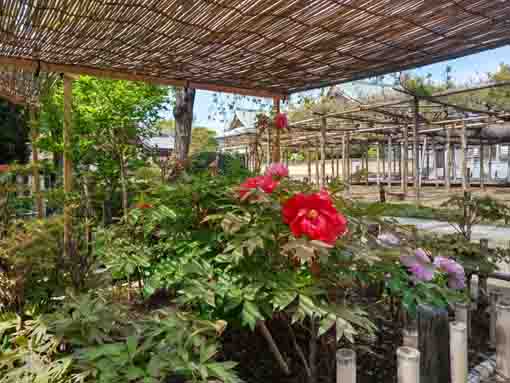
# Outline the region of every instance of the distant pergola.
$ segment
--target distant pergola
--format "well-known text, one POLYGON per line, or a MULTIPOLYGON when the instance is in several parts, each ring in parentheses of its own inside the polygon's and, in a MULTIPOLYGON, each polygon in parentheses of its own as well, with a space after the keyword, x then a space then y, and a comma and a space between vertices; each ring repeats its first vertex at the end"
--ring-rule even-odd
MULTIPOLYGON (((27 71, 37 73, 64 73, 64 190, 69 193, 72 188, 72 165, 69 153, 71 131, 72 79, 68 74, 85 74, 102 77, 152 82, 161 84, 274 98, 278 111, 279 101, 293 93, 412 68, 510 44, 510 2, 498 0, 457 0, 435 1, 413 0, 121 0, 114 1, 84 0, 76 1, 14 0, 2 3, 0 18, 0 64, 10 71, 27 71)), ((64 208, 65 221, 64 248, 70 243, 70 206, 64 208)), ((274 159, 279 160, 278 134, 275 136, 274 159)), ((25 97, 10 89, 9 97, 25 97)))

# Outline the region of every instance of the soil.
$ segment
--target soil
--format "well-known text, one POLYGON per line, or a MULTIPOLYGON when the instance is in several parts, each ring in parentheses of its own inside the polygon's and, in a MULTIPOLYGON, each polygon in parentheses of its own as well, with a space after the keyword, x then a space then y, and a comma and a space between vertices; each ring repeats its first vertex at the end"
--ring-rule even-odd
MULTIPOLYGON (((290 376, 284 375, 273 357, 265 340, 258 331, 252 332, 245 329, 231 328, 223 335, 223 358, 237 361, 241 378, 248 383, 307 383, 307 375, 289 335, 287 319, 280 317, 267 322, 268 327, 288 364, 292 372, 290 376)), ((356 351, 358 383, 395 383, 397 379, 396 350, 402 343, 402 321, 396 320, 401 314, 391 309, 387 302, 374 300, 367 308, 378 330, 375 336, 357 335, 354 345, 343 339, 337 348, 351 348, 356 351)), ((473 367, 485 359, 491 352, 488 342, 489 338, 489 315, 483 306, 472 313, 472 331, 469 348, 469 366, 473 367)), ((330 332, 321 338, 318 345, 318 359, 317 364, 318 378, 317 383, 334 383, 336 374, 334 334, 330 332)), ((308 359, 308 334, 302 329, 295 329, 296 339, 308 359)), ((369 303, 365 298, 363 303, 369 303)))

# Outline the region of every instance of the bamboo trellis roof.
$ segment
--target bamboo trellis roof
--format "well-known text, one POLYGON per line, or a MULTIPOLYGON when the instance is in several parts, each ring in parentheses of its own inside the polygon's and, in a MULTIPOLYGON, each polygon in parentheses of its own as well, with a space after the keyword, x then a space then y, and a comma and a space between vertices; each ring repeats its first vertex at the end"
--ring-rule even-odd
POLYGON ((38 103, 40 99, 50 88, 55 81, 57 77, 55 74, 49 73, 35 73, 30 71, 20 70, 11 67, 9 68, 0 67, 0 98, 4 98, 10 102, 16 104, 30 104, 34 105, 38 103))
POLYGON ((63 0, 0 0, 0 63, 35 71, 76 73, 135 80, 151 81, 164 84, 263 96, 285 96, 290 93, 421 66, 505 45, 510 42, 510 2, 499 0, 455 0, 435 1, 413 0, 120 0, 113 1, 87 0, 72 1, 63 0))

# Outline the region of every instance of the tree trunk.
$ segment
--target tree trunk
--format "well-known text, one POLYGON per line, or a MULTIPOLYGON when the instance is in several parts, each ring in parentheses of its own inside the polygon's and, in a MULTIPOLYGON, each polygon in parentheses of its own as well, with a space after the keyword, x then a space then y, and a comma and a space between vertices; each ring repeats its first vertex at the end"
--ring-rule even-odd
POLYGON ((175 88, 175 106, 173 111, 175 120, 175 146, 176 158, 180 160, 185 160, 188 155, 190 146, 193 116, 193 110, 195 98, 195 89, 191 88, 175 88))

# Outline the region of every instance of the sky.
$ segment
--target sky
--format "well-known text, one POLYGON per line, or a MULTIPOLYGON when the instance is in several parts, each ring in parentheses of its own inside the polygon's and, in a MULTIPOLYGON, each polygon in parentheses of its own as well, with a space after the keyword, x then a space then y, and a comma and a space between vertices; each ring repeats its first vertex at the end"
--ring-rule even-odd
MULTIPOLYGON (((430 65, 410 71, 410 72, 425 76, 430 73, 433 81, 443 81, 445 72, 447 66, 452 67, 452 77, 454 82, 459 83, 467 83, 487 78, 487 73, 496 71, 501 63, 505 63, 510 64, 510 45, 500 48, 472 55, 457 59, 430 65)), ((222 133, 225 123, 221 117, 214 117, 215 108, 213 92, 203 91, 197 91, 194 110, 195 118, 194 126, 204 126, 222 133)), ((236 105, 243 108, 256 108, 256 105, 248 100, 245 100, 236 105)), ((349 89, 354 85, 346 84, 341 86, 343 90, 349 93, 349 89)), ((171 118, 171 114, 169 114, 166 118, 171 118)))

